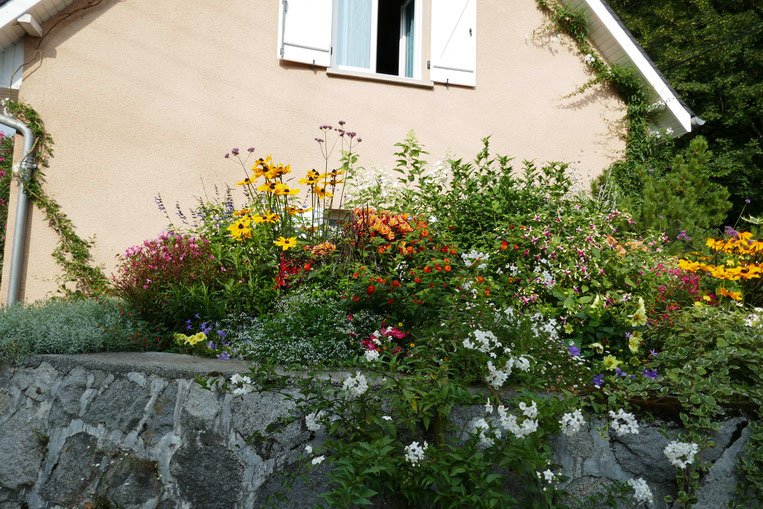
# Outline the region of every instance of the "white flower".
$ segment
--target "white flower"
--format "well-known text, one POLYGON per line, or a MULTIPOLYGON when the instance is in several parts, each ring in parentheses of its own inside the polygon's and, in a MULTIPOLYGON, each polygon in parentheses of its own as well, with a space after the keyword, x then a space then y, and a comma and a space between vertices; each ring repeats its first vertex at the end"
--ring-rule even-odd
POLYGON ((511 372, 511 368, 509 366, 508 370, 497 370, 494 366, 491 361, 487 362, 488 373, 485 378, 486 382, 490 385, 497 388, 501 388, 507 379, 511 372))
POLYGON ((579 431, 581 427, 585 422, 584 418, 581 411, 578 409, 571 413, 565 413, 562 417, 559 422, 562 428, 562 431, 565 435, 570 436, 579 431))
POLYGON ((367 381, 364 375, 357 371, 355 376, 348 376, 343 382, 343 390, 351 395, 355 397, 359 397, 367 391, 368 387, 367 381))
MULTIPOLYGON (((495 440, 494 436, 488 436, 487 433, 490 432, 490 426, 484 418, 481 418, 473 423, 474 428, 474 432, 478 435, 481 445, 488 447, 493 445, 495 440)), ((500 430, 495 430, 494 434, 498 438, 500 438, 500 430)))
POLYGON ((494 409, 494 408, 490 400, 487 400, 487 401, 485 405, 485 410, 488 414, 492 414, 494 409))
POLYGON ((392 417, 388 416, 384 415, 386 416, 382 416, 382 420, 391 421, 392 421, 392 417))
POLYGON ((672 135, 674 131, 673 130, 673 129, 669 127, 665 129, 667 130, 665 131, 667 135, 672 135))
POLYGON ((543 476, 546 481, 546 482, 551 483, 555 480, 556 476, 554 472, 549 469, 547 469, 547 470, 543 472, 543 476))
POLYGON ((231 391, 234 396, 239 396, 247 394, 254 390, 254 386, 252 381, 249 376, 242 376, 237 373, 232 375, 230 379, 230 384, 233 386, 237 386, 231 391))
POLYGON ((322 455, 312 459, 312 465, 318 465, 324 461, 326 456, 322 455))
POLYGON ((586 54, 584 58, 585 62, 590 65, 591 64, 595 61, 595 57, 592 54, 588 53, 590 54, 586 54))
POLYGON ((516 359, 514 363, 514 366, 521 371, 525 372, 529 371, 530 367, 530 365, 529 358, 523 355, 516 359))
POLYGON ((307 446, 306 444, 304 451, 305 449, 306 454, 310 455, 311 453, 312 455, 313 450, 312 446, 308 444, 307 446))
POLYGON ((519 407, 522 411, 525 416, 531 419, 535 419, 537 416, 537 409, 536 402, 532 400, 532 405, 528 406, 523 402, 519 402, 519 407))
POLYGON ((317 412, 313 412, 305 416, 305 421, 307 429, 314 432, 320 430, 322 426, 318 421, 324 417, 325 413, 322 409, 321 411, 317 412))
POLYGON ((664 454, 673 465, 684 470, 687 465, 692 463, 695 455, 699 452, 699 448, 698 444, 673 441, 668 444, 664 450, 664 454))
POLYGON ((637 503, 653 503, 653 495, 646 481, 642 478, 632 478, 627 481, 627 483, 634 491, 633 496, 637 503))
POLYGON ((419 463, 423 460, 425 456, 425 452, 428 447, 427 442, 424 442, 423 446, 420 446, 418 442, 414 441, 409 445, 405 447, 405 459, 414 466, 419 466, 419 463))
POLYGON ((380 356, 380 355, 378 350, 366 350, 365 355, 365 357, 368 362, 372 362, 378 360, 380 356))
POLYGON ((610 422, 610 426, 619 437, 626 434, 639 434, 638 424, 634 415, 630 413, 625 412, 622 408, 616 413, 609 410, 609 414, 612 419, 610 422))
POLYGON ((536 432, 538 428, 538 421, 533 419, 527 419, 522 422, 521 427, 518 433, 514 434, 519 438, 523 438, 530 435, 532 433, 536 432))

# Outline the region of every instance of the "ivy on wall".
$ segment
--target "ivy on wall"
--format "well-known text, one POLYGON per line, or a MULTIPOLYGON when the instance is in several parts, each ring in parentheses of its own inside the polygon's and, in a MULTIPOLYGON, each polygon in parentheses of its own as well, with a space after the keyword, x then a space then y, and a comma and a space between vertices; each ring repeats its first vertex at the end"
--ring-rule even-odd
POLYGON ((19 173, 18 178, 29 196, 43 213, 50 226, 58 236, 58 243, 51 254, 63 271, 59 279, 59 291, 68 296, 104 294, 108 287, 108 280, 100 267, 92 265, 90 250, 95 242, 91 239, 83 239, 76 233, 73 223, 62 210, 60 206, 43 188, 44 174, 41 169, 49 167, 48 160, 52 156, 53 139, 45 129, 44 123, 36 111, 24 103, 13 101, 7 101, 5 107, 8 112, 26 124, 34 134, 36 139, 33 155, 37 168, 26 182, 19 173), (75 289, 71 287, 73 282, 75 289))
POLYGON ((616 162, 607 171, 626 195, 640 188, 640 183, 636 181, 636 172, 632 170, 634 166, 646 162, 653 154, 655 144, 649 134, 650 103, 641 81, 633 69, 618 65, 608 65, 597 53, 590 42, 587 21, 585 15, 582 11, 572 9, 553 0, 536 0, 538 7, 547 14, 558 29, 572 37, 578 49, 588 65, 596 75, 574 93, 580 93, 597 84, 610 85, 626 104, 627 110, 626 116, 627 126, 625 160, 616 162))

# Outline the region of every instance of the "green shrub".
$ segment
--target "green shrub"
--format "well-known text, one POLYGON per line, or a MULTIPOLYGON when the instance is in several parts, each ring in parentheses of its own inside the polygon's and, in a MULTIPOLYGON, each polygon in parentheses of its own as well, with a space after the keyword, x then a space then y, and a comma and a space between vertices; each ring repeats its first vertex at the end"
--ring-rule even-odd
POLYGON ((18 362, 27 354, 67 354, 88 353, 101 351, 152 350, 164 348, 162 331, 135 316, 129 311, 125 310, 120 302, 115 300, 77 300, 73 301, 52 301, 25 306, 17 305, 0 310, 0 360, 18 362))

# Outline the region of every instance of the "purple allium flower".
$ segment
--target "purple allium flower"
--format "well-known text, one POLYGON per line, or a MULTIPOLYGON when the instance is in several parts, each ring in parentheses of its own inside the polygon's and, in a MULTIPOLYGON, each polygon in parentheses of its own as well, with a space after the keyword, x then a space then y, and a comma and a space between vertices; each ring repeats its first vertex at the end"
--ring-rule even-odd
POLYGON ((645 368, 643 372, 643 376, 646 378, 657 379, 659 375, 656 369, 652 370, 645 368))
POLYGON ((751 200, 749 199, 745 199, 745 204, 750 204, 751 202, 751 200))
POLYGON ((230 358, 230 354, 226 351, 224 351, 217 355, 218 360, 219 359, 224 360, 229 360, 230 358))
POLYGON ((727 236, 735 238, 738 237, 739 233, 733 228, 729 226, 725 226, 725 233, 727 236))
POLYGON ((659 353, 655 350, 653 349, 651 350, 650 351, 650 356, 656 357, 658 354, 659 353))
POLYGON ((238 155, 239 153, 239 149, 236 147, 234 147, 231 152, 234 156, 238 155))
POLYGON ((339 119, 338 124, 341 126, 345 125, 346 122, 344 120, 340 120, 339 119))
POLYGON ((362 138, 359 137, 357 140, 358 143, 362 142, 362 138))
POLYGON ((253 153, 255 150, 255 148, 253 147, 249 147, 247 150, 248 152, 253 153))
POLYGON ((574 345, 570 345, 568 349, 569 352, 571 356, 578 356, 581 354, 581 350, 574 345))
POLYGON ((598 374, 593 377, 592 382, 595 387, 600 388, 603 383, 604 378, 604 374, 598 374))
POLYGON ((229 152, 228 154, 227 152, 224 157, 225 158, 229 158, 230 156, 229 152))
POLYGON ((319 143, 323 143, 324 141, 323 139, 319 138, 315 138, 315 141, 319 143))

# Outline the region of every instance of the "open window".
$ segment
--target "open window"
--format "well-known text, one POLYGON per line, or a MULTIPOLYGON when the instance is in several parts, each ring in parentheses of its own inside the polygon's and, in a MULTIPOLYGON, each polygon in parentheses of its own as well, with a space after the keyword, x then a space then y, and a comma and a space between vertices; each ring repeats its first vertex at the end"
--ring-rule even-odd
POLYGON ((342 69, 356 70, 374 73, 414 78, 420 78, 420 64, 421 0, 334 0, 333 66, 342 69))
MULTIPOLYGON (((422 49, 424 0, 280 0, 278 42, 279 58, 325 67, 418 79, 422 79, 423 62, 422 49)), ((427 65, 430 80, 443 83, 474 86, 476 82, 476 0, 431 0, 431 26, 427 27, 431 42, 431 55, 427 65)))

